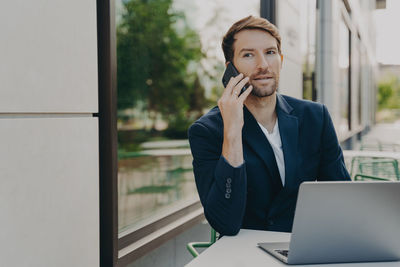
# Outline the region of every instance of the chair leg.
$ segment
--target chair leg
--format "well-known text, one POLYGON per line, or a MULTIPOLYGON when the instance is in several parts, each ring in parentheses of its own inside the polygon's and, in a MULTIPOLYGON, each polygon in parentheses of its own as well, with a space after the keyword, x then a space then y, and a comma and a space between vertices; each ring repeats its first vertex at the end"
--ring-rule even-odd
POLYGON ((196 257, 200 254, 199 253, 196 249, 197 248, 207 248, 211 246, 212 244, 216 242, 217 237, 217 233, 212 227, 211 230, 211 235, 210 242, 191 242, 187 244, 187 248, 193 257, 196 257))
POLYGON ((194 248, 207 248, 211 246, 214 242, 191 242, 187 244, 187 248, 190 253, 191 253, 193 257, 197 257, 199 254, 199 252, 194 248))

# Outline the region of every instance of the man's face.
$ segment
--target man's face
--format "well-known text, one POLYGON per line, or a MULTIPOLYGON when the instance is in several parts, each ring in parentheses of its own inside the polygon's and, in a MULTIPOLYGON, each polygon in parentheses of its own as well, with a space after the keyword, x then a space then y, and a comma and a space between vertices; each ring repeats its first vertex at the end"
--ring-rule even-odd
POLYGON ((235 35, 233 63, 240 73, 250 77, 249 83, 253 86, 252 94, 258 97, 264 97, 269 96, 276 92, 279 82, 279 77, 282 64, 282 56, 278 53, 277 40, 266 31, 255 29, 241 31, 235 35))

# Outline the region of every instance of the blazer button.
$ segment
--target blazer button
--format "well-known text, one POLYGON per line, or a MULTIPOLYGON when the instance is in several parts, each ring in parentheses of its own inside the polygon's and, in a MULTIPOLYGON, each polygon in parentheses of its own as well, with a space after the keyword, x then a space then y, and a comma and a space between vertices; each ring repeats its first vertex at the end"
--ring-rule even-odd
POLYGON ((231 193, 231 189, 229 188, 227 188, 226 191, 226 193, 231 193))
POLYGON ((232 181, 232 179, 231 178, 227 178, 227 183, 231 183, 232 181))
POLYGON ((228 193, 226 193, 225 196, 226 199, 229 199, 230 198, 230 194, 228 193))

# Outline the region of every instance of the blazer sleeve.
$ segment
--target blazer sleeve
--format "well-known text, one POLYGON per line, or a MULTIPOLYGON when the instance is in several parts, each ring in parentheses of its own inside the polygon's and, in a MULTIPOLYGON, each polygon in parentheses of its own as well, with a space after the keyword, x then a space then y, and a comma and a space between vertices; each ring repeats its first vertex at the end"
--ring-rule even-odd
POLYGON ((201 202, 204 208, 205 216, 212 227, 218 232, 223 235, 236 235, 239 231, 241 227, 246 204, 246 194, 247 190, 246 177, 246 168, 245 163, 238 167, 232 167, 221 154, 222 148, 221 138, 218 138, 216 134, 211 132, 209 128, 204 124, 200 122, 196 122, 188 129, 188 135, 193 158, 193 168, 196 184, 201 202))
POLYGON ((323 127, 321 141, 321 162, 319 170, 318 180, 327 180, 331 181, 338 180, 350 180, 350 176, 346 168, 343 155, 342 150, 339 144, 332 120, 327 109, 325 105, 323 105, 323 127))

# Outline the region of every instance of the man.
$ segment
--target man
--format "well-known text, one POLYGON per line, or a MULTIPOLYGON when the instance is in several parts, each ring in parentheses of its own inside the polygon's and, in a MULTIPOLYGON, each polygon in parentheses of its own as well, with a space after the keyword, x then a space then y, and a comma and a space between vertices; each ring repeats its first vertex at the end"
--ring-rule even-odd
POLYGON ((345 167, 342 152, 329 113, 324 105, 277 94, 280 70, 282 66, 281 39, 277 28, 265 19, 250 16, 235 23, 224 36, 222 46, 227 63, 231 61, 241 74, 229 81, 216 107, 193 124, 188 131, 193 158, 193 165, 197 188, 206 218, 212 227, 222 235, 236 235, 241 228, 291 232, 299 186, 303 181, 326 180, 350 180, 349 175, 345 167), (250 86, 239 96, 240 89, 246 84, 250 86))

